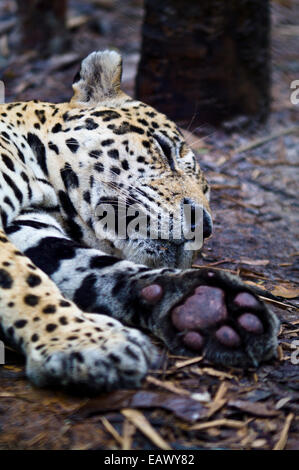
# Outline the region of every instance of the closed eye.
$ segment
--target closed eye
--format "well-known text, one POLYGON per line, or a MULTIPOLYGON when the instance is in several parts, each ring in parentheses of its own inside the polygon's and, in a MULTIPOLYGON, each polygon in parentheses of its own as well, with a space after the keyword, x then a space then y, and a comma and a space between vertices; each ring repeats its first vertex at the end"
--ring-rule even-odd
POLYGON ((162 151, 168 162, 171 169, 171 170, 175 171, 176 170, 172 154, 172 148, 168 142, 158 134, 154 134, 154 136, 153 136, 155 140, 159 145, 159 146, 162 150, 162 151))
POLYGON ((189 150, 185 142, 182 142, 180 145, 179 152, 179 156, 182 158, 186 156, 188 154, 189 150))

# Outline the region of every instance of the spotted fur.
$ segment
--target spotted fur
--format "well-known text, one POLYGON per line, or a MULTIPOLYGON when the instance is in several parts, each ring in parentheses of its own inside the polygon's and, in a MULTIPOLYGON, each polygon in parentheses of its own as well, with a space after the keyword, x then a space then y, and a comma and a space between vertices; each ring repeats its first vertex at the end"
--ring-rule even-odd
MULTIPOLYGON (((156 352, 146 336, 134 326, 153 333, 178 354, 192 353, 182 343, 169 318, 169 311, 199 284, 213 284, 235 293, 248 290, 236 278, 215 274, 212 281, 207 272, 189 269, 195 252, 185 249, 189 240, 167 241, 163 240, 163 226, 158 224, 154 237, 141 240, 119 239, 117 232, 105 231, 98 219, 98 209, 106 203, 114 204, 119 197, 125 207, 137 202, 145 217, 149 214, 159 220, 163 214, 179 214, 183 203, 203 209, 204 236, 210 236, 212 224, 208 199, 209 187, 192 152, 187 146, 177 126, 151 107, 124 94, 120 89, 121 61, 119 54, 113 51, 91 53, 84 61, 73 85, 74 95, 69 103, 20 102, 0 105, 0 310, 1 330, 4 340, 20 350, 26 357, 27 376, 38 386, 56 385, 70 388, 77 387, 96 391, 118 387, 139 385, 149 366, 155 361, 156 352), (162 285, 164 296, 155 305, 140 295, 143 288, 154 283, 162 285)), ((262 338, 255 338, 245 351, 224 352, 211 340, 206 351, 207 358, 224 364, 245 366, 272 357, 276 347, 277 320, 265 307, 261 307, 266 331, 262 338)))

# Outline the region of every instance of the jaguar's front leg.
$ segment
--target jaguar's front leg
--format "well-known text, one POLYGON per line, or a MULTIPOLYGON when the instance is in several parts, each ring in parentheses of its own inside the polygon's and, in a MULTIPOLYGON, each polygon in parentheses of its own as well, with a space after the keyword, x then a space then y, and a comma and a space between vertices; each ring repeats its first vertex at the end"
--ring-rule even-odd
POLYGON ((147 338, 140 332, 131 328, 124 327, 120 322, 105 315, 97 315, 92 318, 88 317, 72 302, 65 299, 53 281, 39 269, 0 231, 0 326, 1 338, 24 354, 26 358, 26 372, 30 380, 38 386, 52 386, 65 387, 71 390, 80 390, 96 392, 119 387, 137 387, 145 375, 150 364, 155 358, 155 351, 147 338))
POLYGON ((90 312, 104 313, 124 321, 128 324, 147 329, 163 340, 170 349, 179 354, 204 354, 209 360, 223 365, 249 367, 276 356, 277 347, 278 319, 238 278, 210 270, 197 270, 151 269, 112 257, 96 250, 81 247, 61 234, 46 232, 40 237, 32 227, 19 225, 19 230, 11 235, 16 244, 22 245, 29 257, 52 277, 65 295, 73 300, 83 309, 90 312))

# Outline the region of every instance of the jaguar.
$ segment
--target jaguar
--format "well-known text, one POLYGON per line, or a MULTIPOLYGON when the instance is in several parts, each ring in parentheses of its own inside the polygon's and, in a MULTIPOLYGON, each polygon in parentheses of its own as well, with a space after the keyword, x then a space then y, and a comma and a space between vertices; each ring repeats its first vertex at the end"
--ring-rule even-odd
POLYGON ((121 387, 139 387, 149 368, 155 367, 159 361, 157 349, 148 337, 153 335, 175 354, 184 356, 201 355, 213 363, 231 367, 254 367, 277 356, 278 319, 248 286, 238 278, 216 270, 191 268, 194 258, 203 241, 212 235, 212 217, 209 202, 209 186, 193 152, 187 145, 179 128, 164 115, 146 104, 130 97, 121 90, 122 57, 112 49, 92 53, 84 59, 73 83, 73 98, 68 102, 59 104, 36 101, 0 104, 0 322, 2 339, 26 357, 26 373, 30 381, 38 387, 58 387, 72 391, 99 392, 121 387), (119 237, 120 226, 127 228, 133 223, 137 208, 146 233, 138 237, 133 229, 119 237), (109 208, 113 209, 116 222, 114 229, 105 221, 109 208), (189 236, 197 230, 202 236, 195 249, 189 236), (174 218, 187 229, 174 236, 174 218), (190 218, 184 208, 189 208, 190 218))

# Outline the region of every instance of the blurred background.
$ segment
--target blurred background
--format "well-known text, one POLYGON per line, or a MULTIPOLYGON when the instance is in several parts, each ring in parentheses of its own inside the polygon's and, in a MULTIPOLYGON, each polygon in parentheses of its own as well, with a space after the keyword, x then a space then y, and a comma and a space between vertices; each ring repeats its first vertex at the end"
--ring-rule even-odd
POLYGON ((196 155, 212 187, 211 204, 214 217, 214 235, 205 245, 196 263, 197 267, 208 266, 240 275, 244 282, 272 293, 271 307, 281 319, 279 361, 261 367, 256 371, 223 371, 200 360, 196 364, 182 362, 183 358, 173 357, 160 344, 162 363, 161 370, 155 371, 140 391, 117 391, 92 400, 71 398, 57 392, 36 390, 27 383, 21 358, 8 351, 6 365, 0 368, 0 449, 154 449, 159 448, 188 449, 248 449, 299 448, 298 395, 298 366, 292 361, 293 343, 298 337, 299 273, 298 201, 299 161, 299 70, 299 0, 51 0, 0 0, 0 78, 6 85, 6 102, 35 99, 56 102, 68 100, 72 97, 71 84, 83 57, 95 50, 114 48, 121 52, 124 64, 122 88, 126 92, 152 104, 179 124, 196 155), (133 408, 152 425, 145 431, 133 412, 130 420, 120 412, 127 407, 133 408), (204 426, 195 431, 192 427, 198 416, 204 426), (236 419, 240 426, 231 426, 230 419, 236 419))
POLYGON ((71 84, 74 76, 78 69, 81 59, 92 51, 107 48, 118 48, 124 56, 124 65, 123 88, 132 94, 134 87, 134 79, 140 51, 140 31, 143 12, 142 1, 90 0, 27 1, 1 0, 0 5, 0 62, 1 78, 6 83, 6 101, 22 99, 38 99, 58 102, 69 99, 72 93, 71 84), (59 7, 54 9, 55 4, 59 7), (31 20, 35 25, 34 29, 31 20))
POLYGON ((116 48, 122 53, 124 60, 123 89, 130 94, 135 95, 161 109, 178 122, 193 130, 200 125, 229 123, 225 127, 248 127, 248 115, 251 127, 254 121, 265 121, 269 111, 270 96, 275 103, 283 93, 290 114, 298 111, 289 103, 289 85, 296 77, 299 68, 297 47, 299 22, 299 0, 246 0, 242 2, 213 0, 207 1, 159 0, 33 0, 0 0, 0 77, 6 84, 6 101, 37 98, 41 100, 56 101, 68 100, 71 95, 70 85, 82 58, 92 51, 105 48, 116 48))

